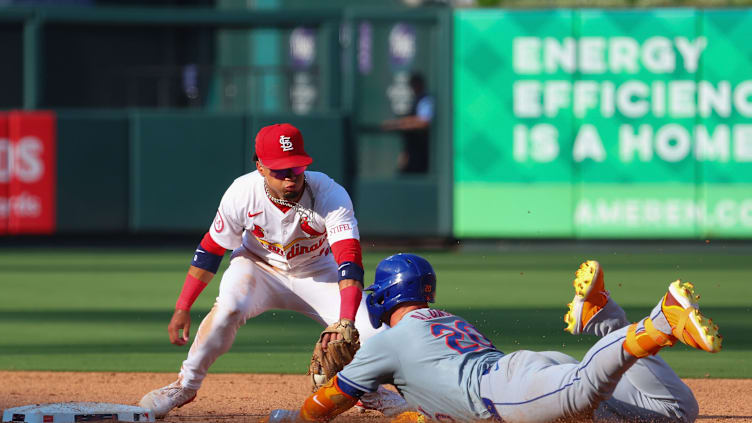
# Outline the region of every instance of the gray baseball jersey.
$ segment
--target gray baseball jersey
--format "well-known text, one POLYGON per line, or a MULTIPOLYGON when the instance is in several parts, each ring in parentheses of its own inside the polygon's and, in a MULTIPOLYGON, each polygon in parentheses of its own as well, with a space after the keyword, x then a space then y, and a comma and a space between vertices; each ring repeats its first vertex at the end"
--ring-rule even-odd
POLYGON ((354 359, 339 375, 340 387, 348 393, 359 397, 362 393, 375 391, 379 385, 388 383, 396 385, 406 401, 417 408, 424 414, 441 421, 486 419, 492 416, 480 398, 480 379, 504 354, 496 349, 489 340, 462 318, 443 311, 432 309, 420 309, 407 313, 396 326, 374 336, 360 348, 354 359))
POLYGON ((380 384, 391 383, 397 387, 407 402, 432 419, 439 421, 473 421, 483 419, 496 419, 519 422, 540 422, 573 417, 592 412, 595 421, 671 421, 692 422, 697 415, 697 405, 691 392, 660 357, 638 359, 625 352, 622 345, 627 329, 623 310, 610 300, 608 306, 594 318, 603 337, 595 343, 580 361, 560 352, 552 351, 537 352, 521 350, 506 355, 498 350, 468 322, 447 312, 431 309, 418 309, 407 314, 392 328, 374 336, 362 346, 351 363, 338 374, 339 386, 346 393, 359 397, 365 392, 374 392, 380 384))

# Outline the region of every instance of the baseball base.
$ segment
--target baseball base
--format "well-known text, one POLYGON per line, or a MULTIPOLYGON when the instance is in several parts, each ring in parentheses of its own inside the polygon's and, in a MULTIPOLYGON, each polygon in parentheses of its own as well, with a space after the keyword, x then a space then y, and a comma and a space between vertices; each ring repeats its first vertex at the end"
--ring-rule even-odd
POLYGON ((136 422, 154 422, 155 418, 151 411, 140 407, 120 404, 89 402, 65 402, 67 403, 34 404, 6 409, 3 413, 2 422, 25 423, 69 423, 88 421, 136 422))

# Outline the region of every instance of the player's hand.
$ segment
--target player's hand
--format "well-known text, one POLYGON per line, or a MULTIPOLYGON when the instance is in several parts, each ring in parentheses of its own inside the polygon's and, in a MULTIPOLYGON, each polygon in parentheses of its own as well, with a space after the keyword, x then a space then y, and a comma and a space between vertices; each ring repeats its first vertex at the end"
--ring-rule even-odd
POLYGON ((168 331, 171 343, 180 346, 185 345, 190 339, 190 327, 191 321, 189 312, 181 309, 176 309, 168 326, 168 331), (182 329, 182 336, 181 332, 182 329))
MULTIPOLYGON (((327 344, 330 342, 342 339, 343 337, 341 333, 325 333, 324 335, 323 333, 321 340, 322 348, 325 352, 327 349, 327 344)), ((354 323, 352 320, 348 319, 341 319, 344 321, 350 322, 354 327, 354 323)))
POLYGON ((337 340, 342 339, 342 335, 338 333, 327 333, 323 335, 321 340, 322 348, 325 352, 327 349, 327 344, 332 341, 336 341, 337 340))
POLYGON ((349 363, 351 362, 356 352, 360 348, 359 334, 352 321, 348 319, 343 318, 326 327, 320 334, 314 347, 308 372, 311 377, 311 385, 314 392, 320 388, 333 377, 349 363), (325 352, 323 346, 324 339, 326 339, 327 345, 327 349, 325 352))

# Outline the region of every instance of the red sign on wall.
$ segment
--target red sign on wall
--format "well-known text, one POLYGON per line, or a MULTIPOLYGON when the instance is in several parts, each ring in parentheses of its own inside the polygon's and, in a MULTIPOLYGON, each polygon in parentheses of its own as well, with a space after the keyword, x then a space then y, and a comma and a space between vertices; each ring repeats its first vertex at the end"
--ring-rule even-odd
MULTIPOLYGON (((29 112, 14 111, 7 114, 8 145, 6 149, 9 163, 7 167, 8 172, 8 219, 7 232, 13 234, 29 233, 50 234, 56 230, 56 121, 54 113, 37 111, 29 112)), ((2 167, 0 167, 0 181, 2 181, 2 167)), ((2 146, 0 142, 0 156, 2 156, 2 146)))
POLYGON ((8 230, 9 208, 9 204, 8 197, 9 193, 10 163, 10 152, 8 130, 8 119, 6 113, 0 113, 0 235, 6 234, 8 230))

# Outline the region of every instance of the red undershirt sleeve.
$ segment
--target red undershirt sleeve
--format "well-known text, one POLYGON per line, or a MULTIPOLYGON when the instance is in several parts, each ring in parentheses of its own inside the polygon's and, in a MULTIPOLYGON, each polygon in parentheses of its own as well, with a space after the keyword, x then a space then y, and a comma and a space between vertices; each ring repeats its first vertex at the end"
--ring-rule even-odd
MULTIPOLYGON (((354 264, 360 267, 360 273, 362 277, 362 256, 361 247, 359 241, 355 239, 345 239, 334 243, 331 247, 335 260, 338 265, 349 262, 354 264)), ((354 321, 362 298, 362 292, 360 288, 356 286, 350 286, 340 290, 340 319, 346 319, 354 321)))
POLYGON ((332 252, 336 262, 339 265, 348 261, 352 262, 363 268, 361 245, 357 239, 346 239, 335 242, 331 246, 332 252))
MULTIPOLYGON (((191 264, 193 266, 208 271, 210 275, 215 274, 224 255, 226 250, 214 241, 208 231, 201 241, 191 264)), ((186 279, 176 304, 176 309, 189 311, 196 299, 208 284, 190 273, 186 274, 186 279)))
POLYGON ((204 236, 200 244, 202 248, 206 251, 212 254, 223 256, 225 253, 226 249, 215 242, 211 236, 209 231, 204 236))

